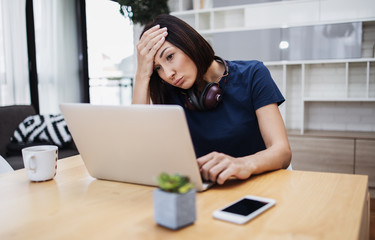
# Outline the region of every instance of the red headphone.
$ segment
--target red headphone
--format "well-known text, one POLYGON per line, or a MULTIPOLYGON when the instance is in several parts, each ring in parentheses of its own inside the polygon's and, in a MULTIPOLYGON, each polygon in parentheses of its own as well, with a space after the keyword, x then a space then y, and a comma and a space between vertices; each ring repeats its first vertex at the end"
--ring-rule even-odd
MULTIPOLYGON (((185 94, 185 107, 191 110, 204 111, 211 110, 217 107, 222 100, 223 92, 223 91, 219 84, 217 83, 209 82, 205 87, 202 92, 200 96, 197 96, 193 88, 191 88, 187 90, 187 94, 185 94)), ((225 72, 221 78, 225 76, 228 76, 229 72, 229 69, 227 63, 222 58, 215 56, 215 60, 223 63, 225 67, 225 72)))

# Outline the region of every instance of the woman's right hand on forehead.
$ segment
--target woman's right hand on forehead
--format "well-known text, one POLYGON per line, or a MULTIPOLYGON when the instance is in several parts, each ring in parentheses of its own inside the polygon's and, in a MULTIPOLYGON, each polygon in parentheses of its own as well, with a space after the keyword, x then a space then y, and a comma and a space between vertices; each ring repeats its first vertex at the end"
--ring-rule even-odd
POLYGON ((142 36, 137 45, 137 54, 138 62, 137 75, 140 74, 144 77, 141 78, 150 78, 152 74, 155 55, 156 53, 165 41, 165 37, 167 36, 167 28, 161 28, 158 24, 144 32, 142 36))
POLYGON ((142 36, 137 45, 137 69, 135 81, 133 88, 133 93, 132 104, 150 104, 150 93, 149 84, 151 76, 153 72, 155 54, 159 49, 165 41, 165 38, 168 33, 166 28, 161 28, 158 24, 144 32, 142 36))

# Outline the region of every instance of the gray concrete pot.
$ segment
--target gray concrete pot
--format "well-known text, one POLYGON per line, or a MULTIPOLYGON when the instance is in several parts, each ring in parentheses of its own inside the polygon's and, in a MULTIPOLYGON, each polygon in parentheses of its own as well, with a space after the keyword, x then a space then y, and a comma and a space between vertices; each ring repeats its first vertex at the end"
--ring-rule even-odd
POLYGON ((153 194, 154 216, 155 222, 162 226, 172 229, 178 229, 191 224, 196 220, 196 191, 193 189, 184 194, 166 192, 160 189, 154 189, 153 194))

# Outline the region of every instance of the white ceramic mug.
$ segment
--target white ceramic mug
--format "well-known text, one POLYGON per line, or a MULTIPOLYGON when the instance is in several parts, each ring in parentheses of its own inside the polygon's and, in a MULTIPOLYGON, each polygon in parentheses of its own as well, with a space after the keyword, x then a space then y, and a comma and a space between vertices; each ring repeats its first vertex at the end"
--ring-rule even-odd
POLYGON ((25 168, 28 176, 31 181, 45 181, 53 179, 56 174, 57 163, 58 155, 58 147, 53 145, 42 145, 38 146, 35 146, 22 149, 22 154, 25 168))

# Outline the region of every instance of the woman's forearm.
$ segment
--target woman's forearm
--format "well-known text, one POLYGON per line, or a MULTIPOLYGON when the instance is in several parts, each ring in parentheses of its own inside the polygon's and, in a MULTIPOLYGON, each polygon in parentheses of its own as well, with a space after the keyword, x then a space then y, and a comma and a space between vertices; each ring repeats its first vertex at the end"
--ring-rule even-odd
POLYGON ((150 97, 149 80, 143 78, 137 74, 136 76, 134 85, 133 90, 132 104, 150 104, 150 97))
POLYGON ((291 161, 292 153, 290 148, 288 144, 280 143, 270 147, 253 155, 243 157, 245 161, 249 164, 250 172, 253 174, 258 174, 278 169, 286 169, 289 165, 291 161))

